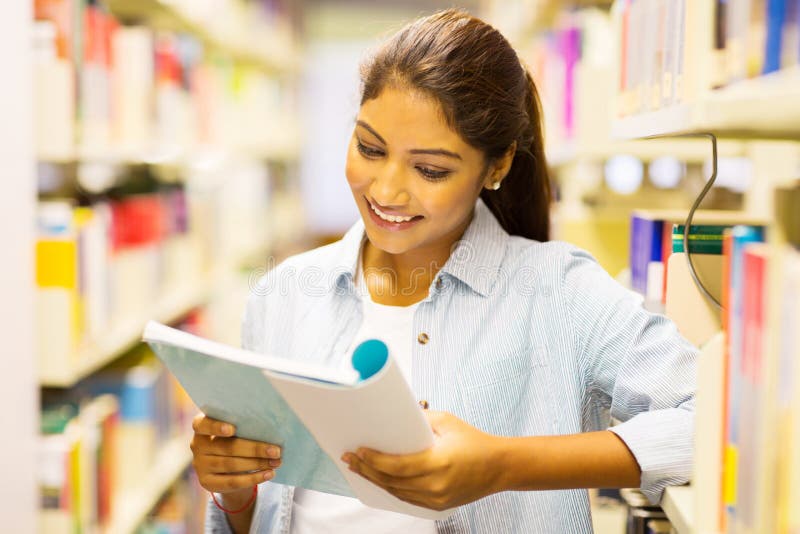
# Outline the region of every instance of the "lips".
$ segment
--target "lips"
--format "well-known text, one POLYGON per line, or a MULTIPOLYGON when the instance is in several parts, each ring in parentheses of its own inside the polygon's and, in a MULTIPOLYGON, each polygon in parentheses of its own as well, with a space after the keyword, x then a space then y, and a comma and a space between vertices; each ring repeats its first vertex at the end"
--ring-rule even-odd
POLYGON ((420 215, 415 216, 400 214, 390 214, 383 211, 371 202, 365 197, 371 220, 380 227, 392 230, 402 230, 411 227, 424 217, 420 215))

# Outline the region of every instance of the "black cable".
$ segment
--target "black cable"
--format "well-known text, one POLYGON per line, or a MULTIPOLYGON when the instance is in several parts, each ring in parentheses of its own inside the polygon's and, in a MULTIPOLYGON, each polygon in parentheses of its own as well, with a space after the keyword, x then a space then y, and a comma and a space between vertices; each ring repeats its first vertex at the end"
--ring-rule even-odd
POLYGON ((649 136, 645 139, 650 139, 672 137, 705 137, 711 140, 712 150, 712 173, 706 184, 695 200, 689 212, 684 225, 683 244, 686 257, 690 273, 695 283, 705 298, 709 300, 712 304, 721 309, 721 303, 710 292, 700 279, 698 275, 693 261, 689 243, 689 237, 693 219, 695 212, 715 182, 718 171, 718 162, 717 139, 715 135, 711 133, 688 133, 686 134, 678 134, 649 136))

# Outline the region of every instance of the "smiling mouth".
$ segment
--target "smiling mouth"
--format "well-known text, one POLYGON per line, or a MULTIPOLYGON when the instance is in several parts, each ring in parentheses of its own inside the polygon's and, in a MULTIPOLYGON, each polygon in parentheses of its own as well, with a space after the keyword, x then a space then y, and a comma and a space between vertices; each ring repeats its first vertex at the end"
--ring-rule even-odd
POLYGON ((421 215, 411 216, 404 216, 392 215, 385 213, 367 199, 367 203, 370 210, 382 220, 387 222, 394 223, 405 223, 421 219, 422 217, 421 215))

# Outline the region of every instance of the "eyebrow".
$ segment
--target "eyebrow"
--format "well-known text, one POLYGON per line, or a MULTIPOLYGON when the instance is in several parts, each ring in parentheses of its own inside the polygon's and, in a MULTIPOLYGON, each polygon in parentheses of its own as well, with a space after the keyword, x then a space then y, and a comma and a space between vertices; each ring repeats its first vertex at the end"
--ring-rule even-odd
MULTIPOLYGON (((439 148, 434 149, 412 149, 408 151, 412 154, 424 154, 448 156, 455 159, 462 160, 461 156, 454 152, 439 148)), ((361 120, 357 120, 356 124, 364 128, 377 138, 383 145, 387 144, 385 140, 367 123, 361 120)))

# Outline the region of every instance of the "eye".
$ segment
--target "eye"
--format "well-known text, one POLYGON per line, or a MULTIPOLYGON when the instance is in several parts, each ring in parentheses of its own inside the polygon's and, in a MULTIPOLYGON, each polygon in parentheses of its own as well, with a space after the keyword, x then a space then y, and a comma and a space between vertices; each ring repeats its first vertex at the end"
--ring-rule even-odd
POLYGON ((417 166, 416 168, 421 175, 425 178, 431 181, 438 181, 443 179, 450 175, 452 171, 439 171, 423 166, 417 166))
POLYGON ((384 152, 381 150, 366 146, 357 138, 357 148, 360 153, 364 156, 368 158, 377 158, 383 156, 384 152))

